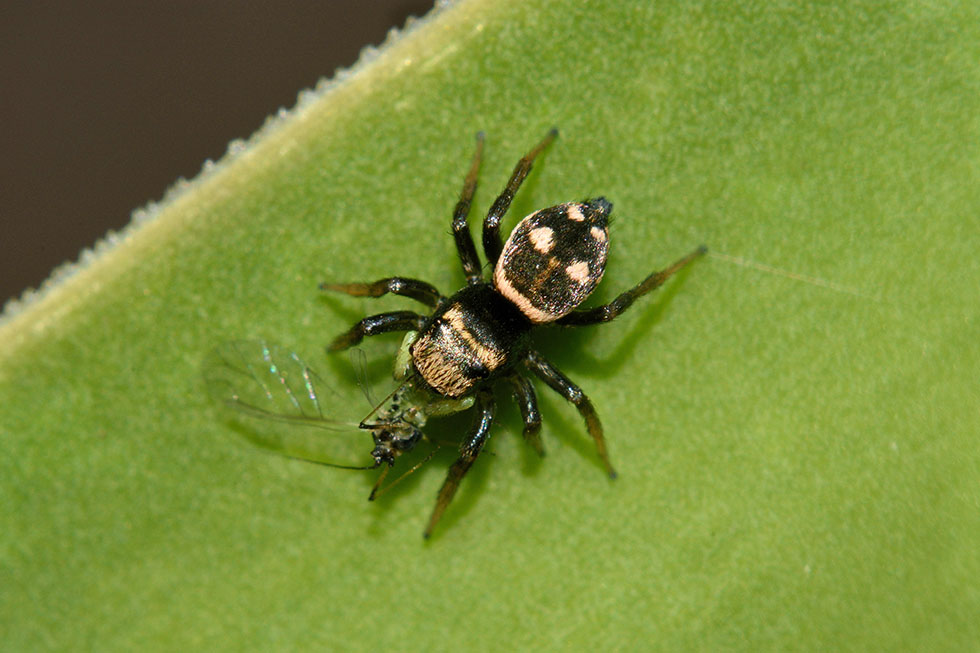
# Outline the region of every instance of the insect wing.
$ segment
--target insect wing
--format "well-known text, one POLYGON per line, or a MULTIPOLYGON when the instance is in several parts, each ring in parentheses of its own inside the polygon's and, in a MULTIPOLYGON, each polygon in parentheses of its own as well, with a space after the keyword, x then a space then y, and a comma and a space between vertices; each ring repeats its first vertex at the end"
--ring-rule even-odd
POLYGON ((354 432, 358 430, 358 420, 345 418, 356 408, 356 403, 336 393, 295 353, 261 340, 253 341, 232 341, 224 343, 210 353, 204 364, 204 379, 208 393, 218 404, 230 410, 231 417, 248 428, 243 434, 257 444, 280 451, 288 455, 315 460, 336 459, 327 438, 323 437, 322 430, 354 432))
POLYGON ((378 402, 374 395, 368 373, 366 356, 361 348, 351 348, 349 356, 358 385, 361 389, 368 404, 372 408, 378 405, 378 402))

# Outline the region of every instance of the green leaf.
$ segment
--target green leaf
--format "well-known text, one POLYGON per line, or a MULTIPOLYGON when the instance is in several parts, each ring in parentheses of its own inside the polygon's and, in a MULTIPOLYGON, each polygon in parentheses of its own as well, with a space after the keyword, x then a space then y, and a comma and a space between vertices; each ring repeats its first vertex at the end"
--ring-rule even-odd
MULTIPOLYGON (((672 3, 468 0, 444 9, 275 121, 218 165, 180 188, 86 265, 6 317, 0 328, 0 640, 8 650, 60 649, 631 650, 965 650, 980 638, 980 396, 980 309, 980 10, 975 2, 672 3), (615 203, 608 273, 594 300, 603 301, 703 242, 712 253, 611 325, 543 334, 541 349, 588 393, 604 421, 619 480, 608 481, 576 411, 542 387, 546 459, 539 461, 521 439, 518 410, 503 400, 495 434, 429 543, 420 536, 451 455, 443 451, 389 494, 368 505, 371 473, 324 469, 257 448, 208 403, 199 371, 207 352, 223 341, 266 338, 298 352, 357 406, 365 406, 344 359, 322 355, 324 343, 365 314, 408 306, 408 300, 320 297, 318 281, 368 281, 395 273, 430 280, 447 293, 463 283, 448 224, 478 129, 488 134, 475 215, 489 206, 518 158, 554 124, 562 131, 519 194, 505 228, 535 208, 601 194, 615 203)), ((364 344, 375 379, 394 356, 398 338, 382 337, 364 344)), ((433 438, 458 438, 468 421, 434 420, 433 438)), ((369 456, 370 442, 357 433, 339 442, 352 458, 369 456)))

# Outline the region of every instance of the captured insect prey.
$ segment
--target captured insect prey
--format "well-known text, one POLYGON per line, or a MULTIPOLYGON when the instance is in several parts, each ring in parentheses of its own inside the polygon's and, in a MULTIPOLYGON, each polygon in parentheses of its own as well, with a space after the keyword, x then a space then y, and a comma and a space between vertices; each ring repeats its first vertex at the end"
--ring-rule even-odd
MULTIPOLYGON (((484 140, 483 132, 477 135, 476 149, 450 223, 467 285, 448 297, 426 281, 395 276, 368 283, 322 283, 320 288, 359 297, 404 296, 428 307, 425 313, 402 310, 368 316, 329 343, 329 352, 357 346, 365 337, 391 332, 406 332, 393 366, 397 389, 352 423, 338 420, 339 413, 325 410, 322 380, 294 354, 261 342, 227 343, 213 353, 205 369, 210 394, 244 416, 329 429, 359 429, 372 433, 371 464, 342 464, 311 455, 309 446, 290 443, 290 435, 266 444, 290 456, 337 467, 362 469, 383 468, 369 498, 379 495, 386 474, 400 456, 426 438, 422 429, 429 418, 475 408, 472 425, 459 446, 459 453, 439 491, 423 536, 429 537, 452 500, 462 480, 486 445, 495 413, 497 393, 506 387, 514 397, 523 416, 523 437, 540 454, 544 455, 536 393, 529 377, 535 377, 577 407, 608 476, 615 478, 599 417, 585 393, 533 347, 532 336, 539 328, 586 326, 611 321, 706 251, 702 245, 662 270, 654 272, 607 304, 579 309, 603 278, 610 240, 608 226, 613 204, 603 197, 555 205, 524 216, 503 243, 499 225, 537 156, 555 139, 558 130, 552 129, 519 163, 483 221, 482 248, 492 273, 486 279, 467 220, 476 187, 484 140)), ((430 454, 406 473, 432 458, 430 454)))

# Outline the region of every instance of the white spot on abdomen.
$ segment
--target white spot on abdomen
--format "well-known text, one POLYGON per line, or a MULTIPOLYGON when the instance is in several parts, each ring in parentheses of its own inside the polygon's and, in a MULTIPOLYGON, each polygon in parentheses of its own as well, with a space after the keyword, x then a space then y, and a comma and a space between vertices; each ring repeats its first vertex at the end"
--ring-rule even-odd
POLYGON ((547 254, 552 248, 554 244, 553 239, 553 230, 548 227, 538 227, 530 231, 528 235, 530 241, 536 250, 543 254, 547 254))
POLYGON ((567 206, 567 218, 573 221, 580 222, 585 221, 585 217, 580 208, 578 204, 572 204, 567 206))
POLYGON ((588 282, 590 277, 590 272, 588 263, 584 261, 576 261, 567 266, 565 270, 569 278, 580 284, 584 284, 588 282))
POLYGON ((607 235, 605 230, 599 227, 593 226, 590 231, 591 235, 597 242, 601 243, 605 243, 607 239, 607 235))

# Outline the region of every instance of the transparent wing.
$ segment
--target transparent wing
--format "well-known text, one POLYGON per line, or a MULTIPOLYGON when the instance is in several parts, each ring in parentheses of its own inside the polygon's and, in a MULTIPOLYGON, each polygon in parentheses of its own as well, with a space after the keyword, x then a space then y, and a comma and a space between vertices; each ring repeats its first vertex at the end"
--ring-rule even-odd
POLYGON ((368 375, 366 356, 361 348, 351 348, 349 356, 358 383, 369 405, 373 408, 379 404, 372 391, 368 375))
POLYGON ((217 401, 247 416, 278 421, 293 422, 308 426, 333 430, 358 429, 358 422, 347 420, 325 413, 325 402, 336 407, 338 395, 296 354, 266 342, 259 341, 233 341, 224 343, 212 351, 205 366, 205 380, 209 394, 217 401))
POLYGON ((335 439, 322 437, 322 430, 354 432, 359 430, 357 412, 364 412, 360 401, 353 401, 335 391, 295 353, 262 340, 246 341, 227 341, 210 352, 204 363, 204 380, 208 393, 215 402, 231 411, 229 415, 249 428, 243 433, 257 444, 277 450, 288 455, 318 461, 334 459, 337 454, 335 439))

